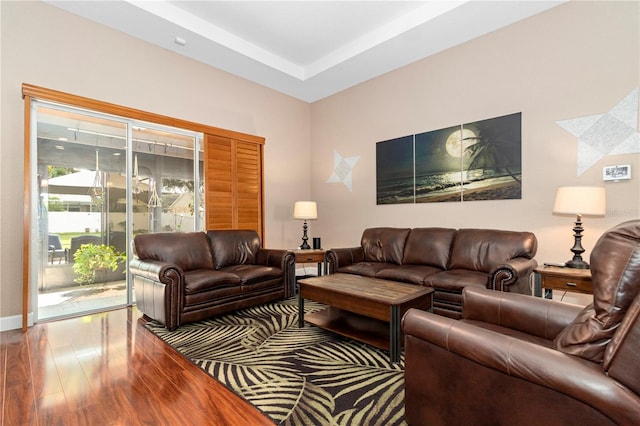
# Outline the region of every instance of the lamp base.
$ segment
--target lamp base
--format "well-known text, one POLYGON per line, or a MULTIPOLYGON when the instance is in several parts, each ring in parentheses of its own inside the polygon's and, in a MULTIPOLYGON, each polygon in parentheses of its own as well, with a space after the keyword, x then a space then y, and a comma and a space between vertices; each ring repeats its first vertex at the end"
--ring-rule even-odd
POLYGON ((581 243, 582 235, 584 228, 582 227, 581 216, 582 215, 578 214, 576 220, 575 225, 573 229, 574 233, 574 245, 571 249, 574 255, 572 259, 564 264, 567 268, 583 269, 589 269, 589 264, 583 260, 582 255, 585 251, 581 243))
POLYGON ((307 250, 311 248, 308 243, 308 237, 307 235, 308 225, 306 220, 304 220, 303 229, 303 235, 302 239, 303 243, 302 244, 299 248, 305 250, 307 250))
POLYGON ((589 265, 588 263, 581 260, 570 260, 565 263, 565 267, 579 269, 590 269, 589 265))

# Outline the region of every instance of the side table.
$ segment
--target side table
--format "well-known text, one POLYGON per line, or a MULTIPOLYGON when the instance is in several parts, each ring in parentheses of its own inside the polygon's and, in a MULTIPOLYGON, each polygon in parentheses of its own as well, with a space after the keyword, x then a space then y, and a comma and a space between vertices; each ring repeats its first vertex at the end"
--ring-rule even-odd
MULTIPOLYGON (((324 273, 327 274, 327 264, 325 258, 326 249, 296 249, 292 250, 295 254, 295 264, 313 263, 317 263, 317 276, 323 275, 323 265, 324 267, 324 273)), ((302 279, 311 277, 311 275, 304 275, 300 276, 296 276, 294 287, 292 290, 294 295, 298 293, 298 287, 297 283, 298 279, 302 279)))
POLYGON ((317 263, 318 271, 318 276, 323 275, 323 266, 324 268, 324 273, 327 274, 327 264, 325 258, 326 249, 296 249, 292 251, 295 253, 295 263, 317 263))
POLYGON ((591 278, 591 271, 588 269, 581 269, 553 266, 540 266, 534 269, 534 296, 542 297, 542 290, 545 289, 544 297, 549 299, 552 298, 552 291, 557 290, 588 294, 593 294, 593 288, 591 278))

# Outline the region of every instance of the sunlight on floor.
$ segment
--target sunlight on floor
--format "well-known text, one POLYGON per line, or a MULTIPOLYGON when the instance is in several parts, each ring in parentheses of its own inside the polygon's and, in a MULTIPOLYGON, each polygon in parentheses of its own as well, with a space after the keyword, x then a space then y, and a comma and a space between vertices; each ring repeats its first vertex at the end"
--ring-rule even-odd
POLYGON ((86 312, 93 312, 126 305, 126 282, 124 281, 111 282, 103 284, 86 285, 84 286, 76 285, 72 287, 57 289, 54 291, 38 294, 38 320, 45 320, 73 316, 86 312))

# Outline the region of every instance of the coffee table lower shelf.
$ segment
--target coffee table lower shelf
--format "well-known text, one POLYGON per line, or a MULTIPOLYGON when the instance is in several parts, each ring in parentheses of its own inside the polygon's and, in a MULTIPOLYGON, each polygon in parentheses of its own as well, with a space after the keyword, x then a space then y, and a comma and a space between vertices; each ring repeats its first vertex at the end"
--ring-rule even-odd
POLYGON ((390 338, 389 323, 360 315, 334 307, 328 307, 327 309, 305 315, 304 320, 309 323, 316 326, 355 340, 362 342, 383 350, 390 351, 390 338))

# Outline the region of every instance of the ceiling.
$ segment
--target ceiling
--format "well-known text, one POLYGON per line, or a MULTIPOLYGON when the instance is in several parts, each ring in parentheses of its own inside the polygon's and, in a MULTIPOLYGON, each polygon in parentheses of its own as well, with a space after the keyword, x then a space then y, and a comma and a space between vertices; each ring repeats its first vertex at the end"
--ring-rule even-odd
POLYGON ((50 4, 188 57, 302 100, 313 102, 383 74, 559 5, 568 0, 470 1, 168 1, 76 1, 44 0, 50 4))

